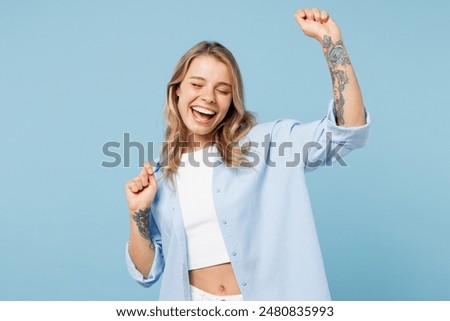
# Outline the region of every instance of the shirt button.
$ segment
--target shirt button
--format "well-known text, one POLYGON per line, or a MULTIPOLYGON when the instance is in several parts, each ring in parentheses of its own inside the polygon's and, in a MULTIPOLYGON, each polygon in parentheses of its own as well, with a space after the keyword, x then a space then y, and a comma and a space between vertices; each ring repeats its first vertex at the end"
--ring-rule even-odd
POLYGON ((216 193, 220 193, 221 190, 218 188, 217 190, 216 188, 216 193))
POLYGON ((237 254, 237 252, 236 251, 232 251, 232 256, 236 256, 237 254))
POLYGON ((247 281, 246 283, 245 281, 241 283, 243 285, 241 286, 245 286, 243 287, 247 286, 247 281))
POLYGON ((227 225, 228 222, 226 220, 222 220, 223 225, 227 225))

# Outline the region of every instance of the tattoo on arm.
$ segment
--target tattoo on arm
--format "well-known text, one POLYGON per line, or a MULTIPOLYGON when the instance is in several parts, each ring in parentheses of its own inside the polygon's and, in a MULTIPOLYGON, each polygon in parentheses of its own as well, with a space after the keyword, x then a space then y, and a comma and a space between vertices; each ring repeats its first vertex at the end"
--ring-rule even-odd
POLYGON ((324 35, 322 44, 327 62, 332 78, 334 97, 334 111, 336 119, 336 124, 341 125, 345 124, 344 117, 343 118, 345 101, 343 94, 346 86, 349 82, 346 72, 341 68, 347 65, 351 65, 350 60, 342 41, 340 40, 335 44, 332 43, 331 37, 324 35))
POLYGON ((341 125, 345 123, 343 115, 344 111, 345 100, 343 94, 345 87, 348 83, 348 78, 346 72, 342 70, 335 70, 331 71, 332 75, 333 86, 334 92, 334 112, 336 119, 337 125, 341 125))
POLYGON ((335 44, 332 43, 331 37, 325 35, 323 39, 323 43, 322 45, 325 51, 325 55, 330 69, 332 69, 337 66, 342 65, 340 66, 350 65, 351 63, 349 57, 341 39, 335 44))
POLYGON ((150 208, 145 208, 147 209, 141 209, 138 211, 134 213, 132 217, 137 226, 141 236, 146 239, 150 241, 150 247, 153 251, 155 249, 154 245, 151 241, 149 226, 150 212, 150 208))

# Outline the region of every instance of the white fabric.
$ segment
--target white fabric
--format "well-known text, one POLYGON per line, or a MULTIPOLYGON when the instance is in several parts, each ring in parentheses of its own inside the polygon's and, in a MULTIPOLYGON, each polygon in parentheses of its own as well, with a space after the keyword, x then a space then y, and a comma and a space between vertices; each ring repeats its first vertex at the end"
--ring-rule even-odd
POLYGON ((185 228, 186 230, 188 253, 188 269, 192 270, 229 262, 230 261, 219 224, 214 206, 212 191, 212 186, 213 164, 216 157, 211 154, 217 154, 217 149, 213 146, 206 150, 200 150, 190 153, 183 153, 181 160, 182 163, 178 169, 176 179, 180 205, 185 228))

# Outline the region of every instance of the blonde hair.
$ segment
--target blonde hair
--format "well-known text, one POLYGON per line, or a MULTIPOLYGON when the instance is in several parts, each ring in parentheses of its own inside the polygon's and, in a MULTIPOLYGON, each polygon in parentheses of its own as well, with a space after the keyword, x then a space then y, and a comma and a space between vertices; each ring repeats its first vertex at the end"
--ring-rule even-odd
POLYGON ((222 121, 213 132, 210 139, 215 143, 224 163, 228 166, 239 167, 246 161, 245 154, 246 149, 237 145, 239 140, 246 135, 256 122, 255 116, 246 110, 244 103, 244 94, 243 83, 239 67, 232 53, 220 43, 203 41, 194 46, 184 54, 176 66, 172 76, 167 86, 167 96, 164 110, 166 123, 165 142, 162 148, 161 159, 164 171, 164 177, 169 177, 173 182, 173 176, 176 172, 179 166, 183 148, 188 140, 188 131, 182 120, 178 108, 177 101, 178 103, 177 89, 184 78, 194 58, 204 55, 213 57, 228 66, 231 75, 232 83, 232 101, 226 115, 222 121))

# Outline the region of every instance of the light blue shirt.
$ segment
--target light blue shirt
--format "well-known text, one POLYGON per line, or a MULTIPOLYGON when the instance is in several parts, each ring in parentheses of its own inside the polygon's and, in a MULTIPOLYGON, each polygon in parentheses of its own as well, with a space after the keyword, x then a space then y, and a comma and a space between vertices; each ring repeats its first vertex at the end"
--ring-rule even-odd
MULTIPOLYGON (((328 113, 322 120, 304 124, 294 120, 282 120, 256 125, 240 143, 252 142, 247 158, 252 163, 252 167, 231 168, 222 163, 220 157, 216 157, 218 164, 213 170, 213 197, 218 219, 230 260, 244 300, 331 300, 305 179, 305 172, 335 161, 344 162, 340 158, 352 150, 363 146, 368 136, 370 121, 369 116, 365 126, 347 128, 336 125, 331 102, 328 113)), ((151 271, 146 278, 136 269, 126 249, 127 266, 132 277, 147 288, 161 278, 160 300, 190 300, 186 236, 177 194, 168 182, 163 179, 160 164, 156 164, 155 173, 158 183, 158 190, 151 207, 150 230, 156 253, 151 271)))

